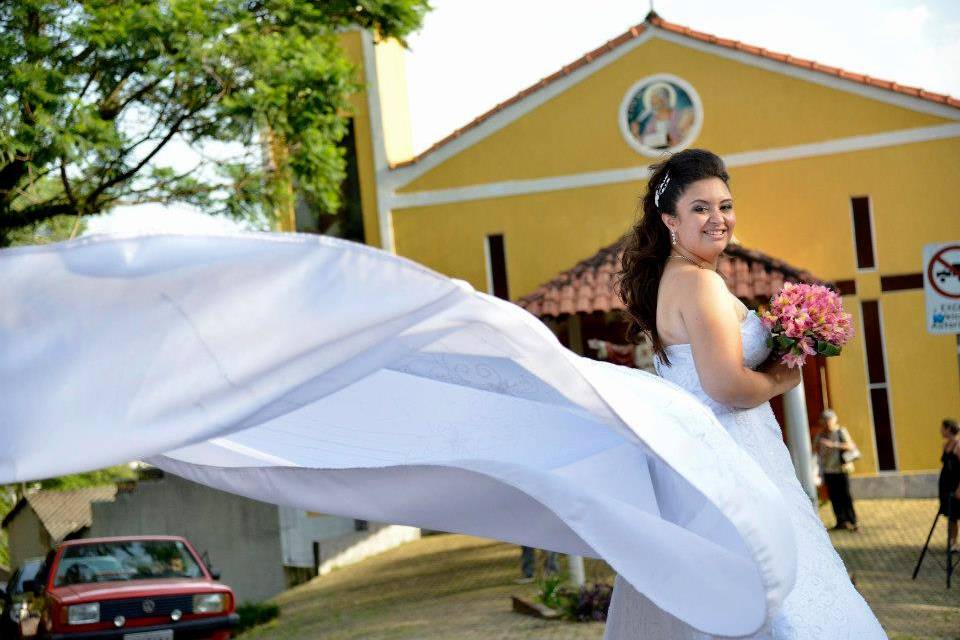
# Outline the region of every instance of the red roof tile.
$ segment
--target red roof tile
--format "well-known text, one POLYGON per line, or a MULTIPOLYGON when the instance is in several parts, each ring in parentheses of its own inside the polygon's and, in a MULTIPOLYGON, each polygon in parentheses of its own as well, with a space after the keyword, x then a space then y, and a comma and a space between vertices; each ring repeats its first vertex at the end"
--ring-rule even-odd
POLYGON ((653 13, 645 22, 634 26, 619 36, 611 40, 499 104, 437 142, 412 159, 393 164, 390 168, 400 168, 412 165, 504 109, 514 104, 574 71, 589 64, 625 43, 635 39, 647 30, 649 25, 701 41, 829 75, 960 109, 960 100, 947 95, 930 92, 918 88, 903 86, 896 83, 877 79, 813 61, 771 51, 734 40, 720 37, 668 22, 653 13))
MULTIPOLYGON (((604 248, 517 301, 519 306, 540 317, 581 313, 604 312, 624 308, 614 289, 615 275, 619 270, 622 249, 619 241, 604 248)), ((754 302, 767 299, 780 289, 785 281, 827 284, 805 271, 758 251, 731 244, 721 257, 718 268, 732 293, 745 301, 754 302)))

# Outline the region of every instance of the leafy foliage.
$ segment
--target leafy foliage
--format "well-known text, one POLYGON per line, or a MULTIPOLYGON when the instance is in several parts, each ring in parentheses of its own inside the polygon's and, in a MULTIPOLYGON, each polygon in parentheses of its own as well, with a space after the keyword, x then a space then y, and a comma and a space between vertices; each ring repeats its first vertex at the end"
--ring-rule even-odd
POLYGON ((136 478, 136 472, 127 465, 119 465, 89 472, 46 479, 39 482, 39 488, 45 490, 63 491, 96 486, 108 485, 123 480, 132 480, 136 478))
POLYGON ((572 601, 573 595, 570 590, 566 585, 567 577, 563 575, 552 575, 538 581, 538 592, 537 599, 543 604, 553 609, 565 612, 572 606, 572 601))
POLYGON ((59 215, 12 230, 7 233, 7 243, 11 246, 46 244, 64 241, 83 233, 86 226, 83 219, 75 216, 59 215))
POLYGON ((258 625, 264 624, 280 616, 280 609, 277 604, 266 602, 246 602, 237 606, 236 611, 240 618, 239 624, 236 629, 236 633, 241 633, 248 629, 258 625))
POLYGON ((609 610, 613 590, 610 585, 602 583, 587 584, 580 588, 577 594, 576 604, 572 612, 572 617, 578 621, 605 621, 609 610))
POLYGON ((337 210, 344 171, 343 153, 337 144, 345 132, 350 94, 358 89, 356 74, 338 43, 338 33, 355 26, 401 39, 418 27, 430 5, 424 0, 39 0, 0 2, 0 193, 0 245, 12 242, 11 234, 61 216, 80 218, 119 204, 189 202, 208 212, 253 219, 288 199, 291 186, 329 211, 337 210), (160 163, 163 154, 186 153, 188 146, 195 150, 222 149, 225 155, 216 159, 201 155, 193 167, 179 172, 160 163), (270 163, 264 163, 261 148, 270 150, 270 163))
POLYGON ((564 618, 581 622, 590 621, 606 621, 612 595, 612 587, 606 583, 586 584, 575 591, 566 585, 566 576, 552 576, 538 583, 539 589, 537 599, 543 604, 560 612, 564 618))
MULTIPOLYGON (((0 520, 10 511, 14 505, 16 497, 14 491, 8 487, 0 486, 0 520)), ((5 530, 0 529, 0 566, 12 569, 10 566, 7 535, 5 530)))

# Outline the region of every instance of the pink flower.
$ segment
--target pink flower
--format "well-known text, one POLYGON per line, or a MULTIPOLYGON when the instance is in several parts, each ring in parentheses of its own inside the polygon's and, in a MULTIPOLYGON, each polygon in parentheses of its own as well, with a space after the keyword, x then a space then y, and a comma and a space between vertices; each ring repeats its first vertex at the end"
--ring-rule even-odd
POLYGON ((805 355, 794 355, 791 350, 786 353, 782 355, 781 361, 789 367, 791 368, 802 367, 805 361, 805 355))
POLYGON ((802 337, 805 329, 791 318, 782 322, 784 329, 784 333, 791 338, 798 339, 802 337))

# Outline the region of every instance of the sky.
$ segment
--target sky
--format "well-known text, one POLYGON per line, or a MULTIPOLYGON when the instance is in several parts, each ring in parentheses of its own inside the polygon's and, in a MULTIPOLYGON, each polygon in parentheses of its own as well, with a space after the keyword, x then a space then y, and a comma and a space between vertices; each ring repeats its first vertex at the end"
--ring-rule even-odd
MULTIPOLYGON (((409 39, 407 67, 414 147, 418 153, 483 112, 642 21, 650 7, 649 0, 431 0, 435 10, 428 14, 421 31, 409 39)), ((886 0, 804 0, 798 3, 749 0, 654 0, 654 9, 665 20, 705 32, 857 72, 960 97, 960 0, 917 2, 886 0)))
MULTIPOLYGON (((420 31, 409 38, 406 59, 414 152, 419 152, 493 106, 642 21, 650 7, 650 0, 432 0, 433 11, 428 14, 420 31)), ((805 0, 801 2, 776 2, 752 0, 653 0, 655 10, 665 20, 705 32, 903 84, 960 97, 960 0, 917 1, 895 0, 805 0)), ((200 232, 238 229, 236 222, 214 219, 189 208, 146 205, 123 208, 90 221, 86 233, 155 231, 200 232)))

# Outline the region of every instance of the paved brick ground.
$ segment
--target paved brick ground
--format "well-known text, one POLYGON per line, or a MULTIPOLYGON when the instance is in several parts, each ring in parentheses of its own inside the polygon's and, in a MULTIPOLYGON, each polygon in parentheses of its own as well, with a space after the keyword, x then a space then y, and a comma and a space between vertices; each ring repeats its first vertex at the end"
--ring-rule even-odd
MULTIPOLYGON (((510 594, 533 596, 534 586, 512 584, 519 571, 519 548, 484 539, 453 535, 435 535, 404 546, 289 591, 275 598, 283 610, 280 620, 242 636, 244 640, 269 639, 306 639, 343 640, 365 639, 480 640, 599 640, 604 632, 602 623, 546 622, 510 612, 510 594)), ((928 557, 916 582, 909 579, 936 509, 935 500, 875 500, 856 503, 862 526, 862 533, 831 532, 831 538, 855 578, 858 587, 894 640, 960 640, 960 583, 948 592, 944 587, 943 557, 945 526, 942 519, 931 544, 937 555, 928 557)), ((609 568, 602 562, 587 561, 588 580, 611 580, 609 568)), ((821 515, 828 527, 834 524, 828 504, 821 509, 821 515)))
MULTIPOLYGON (((937 509, 936 500, 863 500, 855 503, 861 525, 861 533, 831 532, 831 539, 853 575, 858 589, 871 606, 890 636, 903 640, 910 638, 935 640, 960 638, 960 581, 956 581, 951 591, 945 588, 945 562, 946 530, 945 519, 941 517, 931 543, 931 551, 925 559, 916 581, 911 580, 913 569, 937 509)), ((829 526, 836 524, 828 503, 820 509, 821 519, 829 526)))

